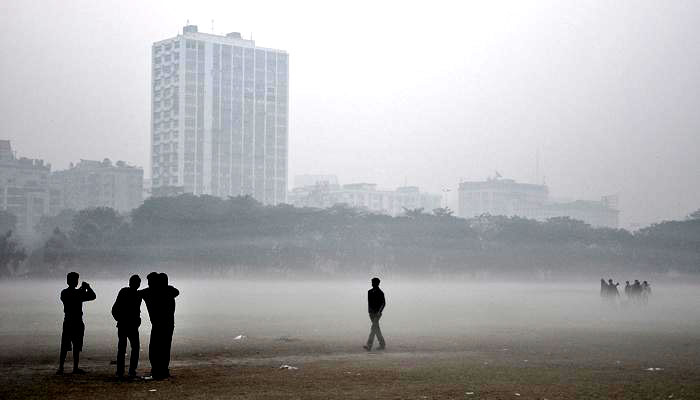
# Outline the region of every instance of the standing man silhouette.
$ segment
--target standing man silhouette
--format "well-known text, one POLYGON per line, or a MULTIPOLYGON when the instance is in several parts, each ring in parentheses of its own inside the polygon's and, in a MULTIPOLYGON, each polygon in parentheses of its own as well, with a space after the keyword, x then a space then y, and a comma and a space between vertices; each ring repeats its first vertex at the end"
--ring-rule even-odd
POLYGON ((64 365, 67 354, 72 348, 73 356, 73 374, 83 374, 86 372, 79 368, 79 355, 82 349, 85 326, 82 317, 82 303, 88 301, 96 300, 96 295, 88 283, 84 282, 78 289, 79 274, 75 272, 71 272, 67 274, 67 280, 68 288, 61 290, 60 298, 64 306, 64 318, 61 342, 59 366, 57 374, 63 374, 64 370, 64 365))
POLYGON ((364 347, 369 352, 372 348, 375 336, 377 337, 379 344, 378 350, 385 350, 385 341, 380 328, 379 321, 382 315, 383 310, 386 305, 385 297, 383 291, 379 289, 380 279, 375 277, 371 280, 372 288, 368 292, 368 311, 371 324, 371 330, 368 338, 367 343, 364 347))
POLYGON ((168 277, 166 273, 160 273, 159 278, 163 287, 164 316, 163 321, 161 358, 164 377, 170 377, 169 367, 172 339, 174 331, 174 316, 176 305, 175 299, 179 294, 179 290, 168 284, 168 277))
POLYGON ((151 365, 151 376, 155 379, 164 379, 169 377, 169 369, 170 348, 174 327, 175 297, 179 296, 179 290, 167 284, 167 275, 154 272, 147 274, 148 288, 139 291, 146 304, 152 327, 149 346, 149 358, 151 365))
POLYGON ((128 375, 130 379, 136 377, 136 370, 138 366, 140 347, 139 332, 138 330, 141 323, 140 310, 142 299, 138 290, 140 286, 141 280, 138 275, 132 275, 129 280, 129 286, 121 289, 112 308, 112 315, 117 322, 118 336, 117 369, 116 374, 118 378, 123 378, 125 366, 125 354, 128 340, 131 346, 130 365, 128 375))

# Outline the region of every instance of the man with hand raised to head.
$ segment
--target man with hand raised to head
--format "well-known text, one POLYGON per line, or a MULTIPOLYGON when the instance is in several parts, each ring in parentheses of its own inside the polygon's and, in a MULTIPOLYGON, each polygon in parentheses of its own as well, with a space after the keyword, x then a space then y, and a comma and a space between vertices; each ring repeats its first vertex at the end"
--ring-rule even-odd
POLYGON ((63 374, 65 361, 68 351, 73 351, 73 374, 83 374, 86 372, 79 368, 79 356, 82 349, 85 326, 83 320, 82 303, 88 301, 96 300, 96 294, 87 282, 82 282, 82 284, 78 289, 79 275, 77 272, 71 272, 67 274, 67 281, 68 287, 61 291, 60 298, 64 306, 64 319, 61 340, 59 367, 57 374, 63 374))

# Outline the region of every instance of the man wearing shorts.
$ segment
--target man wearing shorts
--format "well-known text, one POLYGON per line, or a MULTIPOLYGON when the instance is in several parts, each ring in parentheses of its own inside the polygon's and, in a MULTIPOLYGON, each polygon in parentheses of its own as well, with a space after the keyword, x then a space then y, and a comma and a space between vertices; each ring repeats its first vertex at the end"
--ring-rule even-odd
POLYGON ((75 272, 71 272, 67 274, 67 280, 68 288, 61 291, 60 298, 64 306, 64 318, 60 354, 59 368, 56 374, 63 374, 65 361, 68 351, 73 351, 73 374, 83 374, 86 372, 79 368, 79 354, 82 350, 84 331, 85 327, 82 318, 82 303, 86 301, 91 301, 96 299, 96 295, 88 283, 84 282, 78 289, 79 274, 75 272))

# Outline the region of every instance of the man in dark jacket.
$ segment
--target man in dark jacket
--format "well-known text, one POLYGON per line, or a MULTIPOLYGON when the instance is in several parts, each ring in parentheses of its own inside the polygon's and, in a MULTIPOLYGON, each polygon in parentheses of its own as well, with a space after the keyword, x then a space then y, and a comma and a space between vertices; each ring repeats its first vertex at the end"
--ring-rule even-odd
POLYGON ((169 370, 170 350, 174 328, 175 297, 179 296, 179 291, 175 288, 168 285, 167 279, 167 275, 153 272, 147 275, 148 284, 148 288, 139 291, 146 304, 152 327, 149 348, 149 359, 151 363, 151 376, 155 379, 164 379, 170 377, 169 370))
POLYGON ((371 324, 371 330, 368 338, 367 343, 364 347, 369 352, 372 348, 375 336, 377 337, 379 344, 378 350, 385 350, 385 341, 380 328, 379 321, 382 315, 383 310, 386 305, 385 297, 383 291, 379 287, 380 279, 375 277, 371 280, 372 288, 368 292, 368 311, 371 324))
POLYGON ((71 272, 67 274, 67 280, 68 288, 61 291, 60 298, 64 306, 64 320, 61 341, 59 367, 57 374, 63 374, 65 361, 68 351, 73 351, 73 374, 82 374, 86 372, 79 368, 79 356, 82 349, 85 326, 83 322, 82 302, 91 301, 96 299, 96 295, 88 283, 84 282, 78 289, 79 274, 75 272, 71 272))
POLYGON ((133 275, 129 280, 129 287, 125 287, 120 290, 116 300, 112 308, 112 315, 117 322, 118 335, 117 369, 116 374, 118 378, 122 378, 124 374, 125 364, 125 354, 128 340, 131 346, 131 350, 130 365, 128 375, 130 379, 136 377, 136 370, 138 366, 140 347, 139 332, 138 330, 141 323, 140 310, 142 299, 138 291, 141 281, 139 275, 133 275))

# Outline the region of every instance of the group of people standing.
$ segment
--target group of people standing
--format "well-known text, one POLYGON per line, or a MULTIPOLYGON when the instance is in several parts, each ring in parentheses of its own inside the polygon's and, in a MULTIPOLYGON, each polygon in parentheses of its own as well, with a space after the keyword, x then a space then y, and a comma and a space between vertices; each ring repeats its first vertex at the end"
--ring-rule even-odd
MULTIPOLYGON (((170 375, 169 367, 171 346, 174 329, 175 299, 179 294, 179 290, 169 284, 167 274, 152 272, 147 275, 148 287, 140 290, 141 280, 138 275, 132 275, 129 280, 129 285, 120 290, 111 311, 112 315, 117 322, 117 367, 116 374, 119 379, 124 378, 127 341, 131 347, 131 352, 128 378, 135 378, 139 360, 140 345, 139 330, 141 323, 140 308, 143 300, 146 304, 152 327, 149 346, 149 360, 151 364, 151 375, 153 379, 167 379, 170 375)), ((82 347, 85 327, 82 318, 82 303, 96 299, 96 295, 88 283, 84 282, 78 288, 79 274, 71 271, 67 276, 68 287, 61 292, 60 298, 64 306, 64 318, 58 374, 64 374, 64 364, 68 351, 73 351, 73 373, 82 374, 86 372, 79 368, 79 357, 82 347)), ((379 323, 383 311, 386 305, 385 295, 379 287, 380 279, 375 277, 371 281, 372 287, 368 292, 368 310, 371 327, 369 336, 364 348, 371 352, 375 336, 380 344, 377 350, 384 350, 386 345, 379 323)))
MULTIPOLYGON (((640 283, 640 280, 634 280, 634 284, 630 284, 630 281, 626 281, 624 289, 624 293, 627 299, 638 304, 647 304, 649 296, 651 295, 651 285, 646 280, 640 283)), ((606 283, 605 279, 601 279, 601 297, 608 300, 616 301, 620 296, 620 294, 618 290, 619 282, 613 283, 613 279, 609 279, 606 283)))
MULTIPOLYGON (((120 290, 111 311, 117 325, 118 344, 117 349, 117 377, 124 378, 125 360, 127 341, 131 344, 131 353, 128 377, 135 378, 138 365, 140 348, 139 329, 141 323, 140 308, 143 300, 146 304, 152 326, 149 347, 149 358, 151 365, 151 376, 155 379, 164 379, 170 376, 169 368, 171 347, 174 328, 175 298, 179 295, 179 290, 168 284, 168 274, 154 272, 147 274, 148 287, 140 290, 141 280, 138 275, 130 276, 129 285, 120 290)), ((64 319, 58 375, 63 373, 67 351, 73 351, 73 373, 85 373, 79 366, 79 354, 82 350, 84 331, 84 324, 82 320, 82 302, 95 300, 96 296, 90 285, 85 282, 78 288, 79 274, 71 271, 67 276, 68 287, 61 292, 61 299, 64 305, 64 319)))

